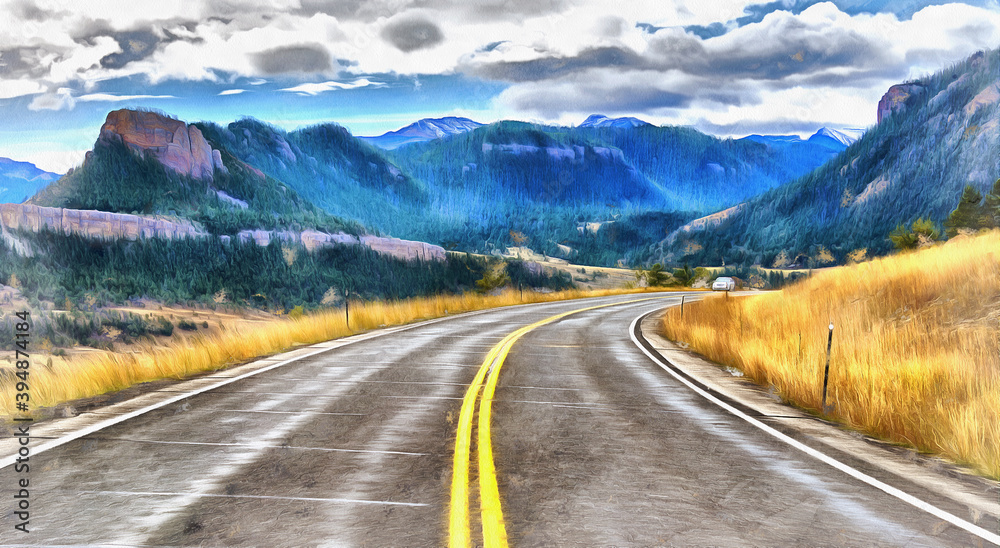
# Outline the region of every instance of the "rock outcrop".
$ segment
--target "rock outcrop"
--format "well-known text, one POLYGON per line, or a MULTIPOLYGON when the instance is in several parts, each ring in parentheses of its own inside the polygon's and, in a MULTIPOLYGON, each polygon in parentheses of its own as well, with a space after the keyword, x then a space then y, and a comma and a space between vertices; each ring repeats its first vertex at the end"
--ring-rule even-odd
POLYGON ((737 205, 721 211, 693 220, 670 233, 663 242, 667 244, 671 244, 680 236, 692 233, 716 228, 720 226, 727 220, 743 211, 747 206, 746 202, 737 205))
POLYGON ((101 129, 99 140, 123 142, 130 148, 139 152, 150 151, 164 166, 181 174, 204 180, 212 180, 216 168, 225 170, 219 151, 212 148, 197 127, 155 112, 121 109, 109 113, 105 122, 101 129))
MULTIPOLYGON (((136 240, 140 238, 161 238, 168 239, 209 237, 209 233, 184 220, 170 220, 156 217, 85 210, 47 207, 24 204, 0 204, 0 226, 4 231, 3 235, 8 236, 6 229, 18 229, 37 232, 46 227, 54 231, 107 240, 121 239, 136 240)), ((326 233, 313 230, 293 231, 243 230, 235 236, 241 241, 252 241, 261 246, 266 246, 274 239, 304 246, 309 252, 339 244, 348 245, 363 245, 378 253, 406 260, 441 261, 447 259, 443 247, 427 243, 367 235, 357 236, 344 233, 326 233)), ((31 251, 14 246, 19 254, 27 256, 31 251)), ((230 241, 229 237, 223 235, 223 241, 230 241)))
POLYGON ((360 239, 360 243, 379 253, 407 260, 436 261, 443 261, 446 257, 444 249, 439 246, 426 243, 399 239, 362 235, 360 239))
POLYGON ((879 101, 877 113, 877 119, 879 123, 891 114, 905 110, 906 106, 906 102, 910 97, 923 93, 926 89, 922 84, 899 84, 891 86, 879 101))
POLYGON ((209 235, 189 222, 181 220, 168 220, 155 217, 87 210, 81 210, 38 206, 23 204, 0 204, 0 223, 4 228, 29 230, 36 232, 47 226, 50 230, 104 239, 126 239, 133 240, 152 237, 171 239, 187 237, 200 237, 209 235))
POLYGON ((363 245, 378 253, 406 260, 441 261, 446 260, 446 253, 442 247, 422 242, 366 235, 356 236, 344 233, 326 233, 313 230, 306 230, 301 232, 287 231, 243 230, 236 235, 242 241, 253 241, 262 247, 268 245, 274 240, 304 245, 307 251, 312 252, 320 248, 339 244, 352 245, 363 245))

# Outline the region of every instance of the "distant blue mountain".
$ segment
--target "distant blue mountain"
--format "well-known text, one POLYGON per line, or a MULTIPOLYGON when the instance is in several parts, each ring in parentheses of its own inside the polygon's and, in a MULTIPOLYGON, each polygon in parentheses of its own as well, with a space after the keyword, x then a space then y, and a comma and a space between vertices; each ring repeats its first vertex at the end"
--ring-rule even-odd
POLYGON ((21 203, 52 182, 60 178, 60 174, 45 171, 38 168, 33 164, 0 157, 0 203, 21 203))
POLYGON ((610 118, 606 116, 598 114, 592 114, 578 127, 585 128, 591 127, 596 128, 630 128, 653 125, 634 117, 610 118))
POLYGON ((807 140, 825 146, 832 145, 836 148, 841 149, 846 148, 861 138, 865 131, 864 129, 850 128, 837 130, 823 127, 819 130, 807 140))
POLYGON ((805 143, 810 143, 839 152, 845 149, 859 139, 864 133, 864 129, 832 129, 823 127, 807 139, 803 139, 796 135, 751 135, 741 139, 777 146, 786 146, 805 143))
POLYGON ((373 137, 359 137, 360 139, 385 150, 392 150, 404 145, 419 142, 424 142, 470 131, 482 126, 483 124, 464 117, 445 117, 430 119, 422 119, 414 123, 395 131, 388 132, 382 135, 373 137))
MULTIPOLYGON (((692 231, 663 244, 663 252, 653 258, 665 263, 716 264, 720 262, 771 265, 782 255, 802 264, 815 260, 817 248, 824 247, 839 261, 848 261, 851 253, 862 249, 869 258, 890 252, 894 245, 887 236, 898 226, 907 226, 921 218, 940 226, 961 201, 967 184, 982 194, 988 194, 1000 171, 1000 129, 994 121, 1000 120, 1000 102, 993 100, 1000 71, 1000 49, 978 53, 937 73, 909 83, 912 88, 921 90, 885 113, 879 124, 866 131, 862 137, 821 167, 800 178, 748 200, 742 208, 730 212, 725 221, 703 230, 692 231)), ((803 145, 824 146, 842 145, 841 138, 854 138, 850 132, 820 131, 805 142, 779 145, 771 138, 769 149, 790 151, 803 145)))
POLYGON ((738 140, 757 142, 784 153, 788 161, 796 163, 806 172, 816 168, 845 150, 862 136, 865 130, 855 129, 832 129, 823 127, 807 139, 803 139, 796 135, 751 135, 738 140))

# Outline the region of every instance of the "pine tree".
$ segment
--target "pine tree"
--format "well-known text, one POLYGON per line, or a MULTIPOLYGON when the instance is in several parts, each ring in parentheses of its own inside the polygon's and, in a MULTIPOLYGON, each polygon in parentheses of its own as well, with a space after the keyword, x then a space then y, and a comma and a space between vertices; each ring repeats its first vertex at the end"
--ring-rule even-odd
POLYGON ((958 234, 961 230, 966 229, 977 230, 984 227, 985 215, 984 207, 982 204, 982 196, 972 185, 966 185, 957 207, 951 213, 945 222, 947 237, 953 237, 958 234))
POLYGON ((984 198, 985 219, 987 228, 993 228, 1000 227, 1000 178, 998 178, 993 185, 991 190, 984 198))
POLYGON ((665 285, 667 274, 663 271, 663 267, 661 263, 655 263, 649 270, 645 272, 648 287, 655 287, 665 285))

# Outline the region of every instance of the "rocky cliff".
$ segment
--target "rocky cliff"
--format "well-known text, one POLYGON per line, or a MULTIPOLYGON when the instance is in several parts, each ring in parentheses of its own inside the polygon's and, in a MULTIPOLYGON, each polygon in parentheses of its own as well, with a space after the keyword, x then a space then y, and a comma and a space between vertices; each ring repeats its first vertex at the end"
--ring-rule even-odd
POLYGON ((155 112, 121 109, 109 113, 105 122, 100 131, 99 140, 123 142, 130 148, 139 152, 149 151, 165 166, 181 174, 204 180, 212 180, 215 168, 224 170, 220 152, 212 149, 198 128, 180 121, 155 112))
POLYGON ((123 238, 133 240, 143 237, 175 238, 208 236, 207 233, 195 227, 192 223, 181 220, 169 220, 155 217, 97 211, 35 206, 23 204, 0 204, 0 223, 4 228, 29 230, 37 232, 46 226, 51 230, 97 238, 112 239, 123 238))
MULTIPOLYGON (((19 229, 37 232, 46 226, 51 230, 103 239, 119 239, 160 238, 173 239, 187 237, 206 237, 210 235, 188 221, 167 219, 157 217, 19 204, 0 204, 0 226, 4 229, 19 229)), ((244 230, 236 235, 242 241, 253 241, 259 245, 266 246, 274 239, 302 245, 309 251, 338 244, 363 245, 379 253, 406 260, 443 261, 446 257, 443 247, 420 242, 366 235, 359 236, 342 233, 331 234, 312 230, 286 231, 244 230)))
POLYGON ((884 94, 878 104, 877 117, 878 123, 893 113, 905 110, 906 106, 906 101, 911 97, 925 92, 925 87, 920 84, 898 84, 890 87, 886 94, 884 94))
POLYGON ((301 232, 288 231, 243 230, 236 236, 243 241, 253 241, 262 246, 266 246, 274 239, 286 242, 302 244, 309 251, 338 244, 355 245, 363 245, 379 253, 406 260, 441 261, 447 259, 443 247, 422 242, 366 235, 358 236, 342 233, 331 234, 308 229, 301 232))

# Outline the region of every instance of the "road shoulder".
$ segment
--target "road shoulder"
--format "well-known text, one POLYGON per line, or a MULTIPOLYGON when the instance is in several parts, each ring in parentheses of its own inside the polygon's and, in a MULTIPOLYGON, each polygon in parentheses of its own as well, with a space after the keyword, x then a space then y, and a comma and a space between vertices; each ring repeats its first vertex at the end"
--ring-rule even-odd
POLYGON ((713 362, 662 337, 659 329, 663 311, 644 316, 639 326, 640 334, 666 362, 698 383, 738 405, 773 427, 780 430, 821 451, 844 455, 863 463, 867 469, 908 482, 966 509, 960 517, 994 530, 1000 518, 1000 483, 973 474, 956 465, 939 458, 918 453, 914 450, 883 442, 817 417, 782 401, 773 388, 762 387, 741 376, 739 372, 713 362))

